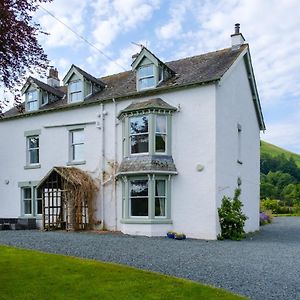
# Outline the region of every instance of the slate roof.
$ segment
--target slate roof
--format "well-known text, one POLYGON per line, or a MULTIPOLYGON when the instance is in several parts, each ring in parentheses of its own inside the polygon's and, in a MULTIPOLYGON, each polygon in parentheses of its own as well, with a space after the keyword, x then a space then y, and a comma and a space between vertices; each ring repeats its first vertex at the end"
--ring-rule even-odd
MULTIPOLYGON (((90 102, 111 100, 113 98, 129 97, 140 96, 158 93, 164 89, 171 89, 177 87, 183 87, 196 84, 204 84, 219 80, 225 73, 239 56, 249 45, 245 44, 235 51, 229 48, 196 56, 186 58, 165 63, 169 67, 175 72, 175 75, 165 81, 161 82, 159 86, 155 89, 147 90, 138 92, 136 89, 136 75, 134 71, 128 71, 100 78, 99 80, 80 69, 81 68, 76 67, 81 74, 87 78, 105 83, 105 88, 85 99, 84 103, 90 102)), ((55 108, 64 107, 68 106, 66 97, 61 100, 46 105, 36 111, 29 114, 39 113, 39 111, 55 108)), ((16 110, 12 109, 14 111, 9 111, 4 114, 6 116, 13 116, 19 114, 16 110)), ((82 103, 78 103, 71 106, 78 106, 84 104, 82 103)))
POLYGON ((172 157, 164 155, 136 155, 138 156, 133 156, 126 158, 124 158, 120 165, 118 170, 117 175, 124 175, 132 173, 154 173, 177 174, 177 170, 172 157))
POLYGON ((60 90, 60 87, 56 88, 53 87, 35 78, 31 77, 29 77, 27 81, 28 82, 32 81, 33 82, 39 87, 45 91, 46 91, 55 95, 61 98, 66 94, 60 90))
POLYGON ((128 113, 134 111, 136 112, 137 111, 149 109, 165 110, 170 111, 175 111, 178 109, 177 108, 170 105, 164 101, 160 98, 154 98, 144 101, 140 102, 132 103, 123 110, 120 113, 118 117, 120 118, 124 113, 128 113))
POLYGON ((75 65, 73 65, 78 72, 87 79, 92 82, 96 84, 104 87, 105 85, 105 83, 86 72, 77 66, 75 65))

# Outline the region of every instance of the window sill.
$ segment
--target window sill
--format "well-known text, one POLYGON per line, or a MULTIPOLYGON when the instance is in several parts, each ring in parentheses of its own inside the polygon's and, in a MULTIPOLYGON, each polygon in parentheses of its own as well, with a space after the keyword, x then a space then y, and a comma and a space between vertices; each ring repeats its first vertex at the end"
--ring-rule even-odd
POLYGON ((28 165, 24 166, 25 171, 27 169, 36 169, 41 168, 41 164, 31 164, 33 165, 28 165))
POLYGON ((78 165, 82 165, 86 164, 86 163, 85 159, 84 161, 75 161, 67 162, 66 164, 67 166, 78 165))
POLYGON ((237 160, 237 163, 241 165, 243 164, 243 162, 239 160, 237 160))
POLYGON ((119 221, 123 224, 171 224, 173 223, 171 219, 144 219, 140 218, 138 219, 121 219, 121 221, 119 221))

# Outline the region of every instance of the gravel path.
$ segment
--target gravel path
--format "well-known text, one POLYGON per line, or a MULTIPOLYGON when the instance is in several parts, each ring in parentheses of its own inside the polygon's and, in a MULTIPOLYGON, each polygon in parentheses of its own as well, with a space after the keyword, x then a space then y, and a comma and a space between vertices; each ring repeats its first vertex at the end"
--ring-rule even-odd
POLYGON ((262 227, 260 233, 251 238, 239 242, 229 241, 208 241, 188 239, 184 241, 178 241, 165 238, 158 238, 136 237, 119 234, 74 233, 68 232, 13 231, 0 231, 0 244, 5 244, 23 248, 38 249, 46 252, 57 253, 123 264, 198 281, 227 289, 254 299, 286 299, 300 299, 300 217, 281 217, 274 220, 273 224, 262 227))

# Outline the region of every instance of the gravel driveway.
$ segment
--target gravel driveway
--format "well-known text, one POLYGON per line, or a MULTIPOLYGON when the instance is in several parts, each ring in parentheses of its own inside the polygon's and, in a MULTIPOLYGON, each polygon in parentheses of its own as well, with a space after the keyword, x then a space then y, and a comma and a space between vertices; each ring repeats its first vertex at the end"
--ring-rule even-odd
POLYGON ((49 252, 82 257, 123 264, 198 281, 227 289, 254 299, 300 299, 300 217, 282 217, 275 218, 273 224, 262 227, 260 233, 251 238, 239 242, 229 241, 208 241, 188 239, 184 241, 178 241, 165 238, 158 238, 136 237, 113 233, 106 234, 88 233, 54 232, 26 231, 0 231, 0 243, 25 248, 36 249, 49 252))

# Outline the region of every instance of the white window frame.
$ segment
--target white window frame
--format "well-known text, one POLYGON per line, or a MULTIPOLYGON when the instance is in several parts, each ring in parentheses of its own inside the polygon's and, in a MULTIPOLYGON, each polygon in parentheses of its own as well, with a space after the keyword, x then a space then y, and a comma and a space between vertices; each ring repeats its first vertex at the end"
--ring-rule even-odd
POLYGON ((40 140, 39 135, 31 135, 26 137, 26 157, 27 165, 30 166, 36 165, 40 165, 40 140), (32 151, 36 151, 37 149, 38 157, 38 161, 36 162, 31 162, 30 159, 30 152, 32 151), (30 139, 33 138, 37 138, 38 140, 38 147, 36 147, 30 148, 30 139))
POLYGON ((41 102, 41 106, 46 106, 44 105, 48 104, 49 100, 49 96, 48 93, 42 93, 41 102), (44 102, 43 103, 43 99, 45 96, 46 101, 44 102))
POLYGON ((154 88, 156 87, 155 65, 153 64, 149 64, 141 66, 138 69, 138 84, 139 90, 144 90, 154 88), (140 81, 147 79, 149 79, 152 78, 154 79, 154 84, 151 86, 149 86, 142 88, 140 83, 142 82, 140 81), (141 70, 144 68, 149 68, 147 67, 151 66, 153 71, 151 75, 141 76, 140 75, 141 70))
POLYGON ((78 79, 79 80, 70 81, 68 85, 69 95, 69 103, 77 103, 83 101, 83 84, 82 80, 78 79), (76 95, 81 94, 81 97, 78 99, 74 101, 73 99, 72 101, 72 95, 75 95, 76 93, 76 95), (79 82, 79 86, 73 91, 71 91, 72 84, 73 85, 78 84, 79 82))
POLYGON ((154 181, 154 218, 165 219, 167 216, 167 204, 168 206, 167 195, 167 179, 157 178, 154 181), (155 205, 156 199, 160 199, 158 198, 163 198, 164 200, 164 206, 165 214, 162 216, 156 216, 155 213, 155 205), (164 185, 165 195, 163 196, 156 196, 155 189, 156 180, 157 181, 164 181, 165 187, 164 185))
POLYGON ((33 214, 33 194, 32 187, 30 186, 26 186, 28 187, 22 187, 21 192, 22 190, 22 198, 23 206, 22 206, 23 208, 22 215, 27 216, 32 216, 33 214), (30 213, 26 213, 25 210, 25 202, 30 202, 30 208, 31 212, 30 213), (25 198, 25 189, 29 189, 31 194, 31 197, 29 198, 25 198))
POLYGON ((27 111, 35 111, 39 109, 39 91, 37 90, 31 90, 33 91, 28 91, 26 96, 27 98, 26 104, 27 108, 27 111), (35 103, 36 107, 35 107, 32 109, 30 109, 30 105, 31 103, 35 103), (34 94, 36 95, 36 98, 33 98, 33 93, 34 94), (31 98, 32 96, 32 99, 29 98, 31 98))
POLYGON ((42 206, 42 210, 40 214, 38 211, 38 201, 41 201, 42 204, 42 198, 39 198, 38 195, 38 191, 35 186, 34 188, 33 186, 33 190, 35 194, 34 196, 35 196, 34 202, 35 200, 35 215, 38 216, 42 216, 43 212, 43 203, 42 206))
POLYGON ((83 149, 85 152, 85 145, 84 132, 84 128, 79 128, 75 129, 69 130, 69 163, 72 164, 78 164, 85 163, 85 161, 84 159, 80 160, 77 160, 75 159, 76 155, 74 155, 75 147, 77 145, 83 145, 84 149, 83 149), (75 132, 82 132, 83 136, 83 140, 82 142, 74 143, 73 138, 73 133, 75 132))

